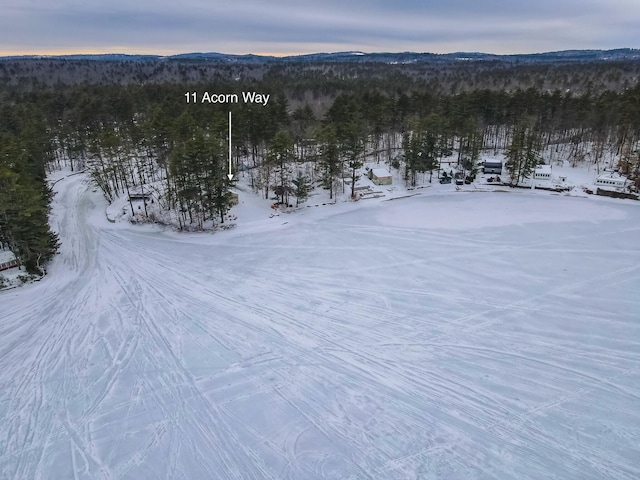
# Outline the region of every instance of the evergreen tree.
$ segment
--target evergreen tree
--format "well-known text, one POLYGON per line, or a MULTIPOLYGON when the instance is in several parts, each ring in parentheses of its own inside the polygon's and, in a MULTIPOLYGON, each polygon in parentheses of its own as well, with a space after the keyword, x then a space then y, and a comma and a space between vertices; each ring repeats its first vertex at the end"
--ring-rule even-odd
POLYGON ((20 132, 28 137, 17 136, 10 133, 0 134, 0 242, 8 245, 29 273, 41 274, 45 265, 52 257, 57 249, 58 244, 56 235, 50 231, 48 223, 49 207, 52 195, 45 181, 44 165, 46 161, 47 147, 34 141, 32 128, 26 128, 20 132))
POLYGON ((294 193, 296 197, 296 206, 305 201, 308 197, 310 186, 308 178, 304 176, 299 172, 298 175, 292 182, 294 186, 294 193))
POLYGON ((517 124, 514 128, 511 141, 506 153, 507 160, 506 165, 507 170, 510 176, 510 182, 512 186, 517 186, 523 179, 531 177, 537 165, 541 162, 541 158, 540 154, 542 146, 539 134, 534 123, 530 121, 517 124))
POLYGON ((292 190, 291 185, 291 163, 295 158, 293 141, 290 134, 287 130, 279 130, 270 144, 267 156, 267 163, 273 167, 275 180, 277 183, 274 189, 276 193, 280 198, 280 203, 288 205, 288 197, 292 190))
POLYGON ((336 181, 341 171, 340 165, 340 154, 338 144, 336 129, 334 125, 330 124, 322 128, 319 134, 320 144, 320 166, 322 174, 322 181, 325 188, 329 189, 330 199, 333 199, 336 181))

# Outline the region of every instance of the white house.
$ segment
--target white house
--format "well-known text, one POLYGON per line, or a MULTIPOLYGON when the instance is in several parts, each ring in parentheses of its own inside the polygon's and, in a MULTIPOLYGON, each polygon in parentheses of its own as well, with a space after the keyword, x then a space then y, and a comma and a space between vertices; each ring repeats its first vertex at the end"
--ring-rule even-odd
POLYGON ((621 175, 617 172, 613 171, 614 172, 607 172, 597 177, 594 183, 594 186, 610 190, 623 191, 629 184, 630 186, 630 181, 625 177, 621 175))
POLYGON ((550 181, 551 179, 552 169, 551 165, 539 165, 535 168, 534 175, 534 179, 540 181, 550 181))
POLYGON ((535 187, 546 187, 550 186, 552 178, 552 169, 551 165, 539 165, 535 167, 535 168, 530 177, 525 177, 520 179, 519 185, 522 186, 534 188, 535 187))

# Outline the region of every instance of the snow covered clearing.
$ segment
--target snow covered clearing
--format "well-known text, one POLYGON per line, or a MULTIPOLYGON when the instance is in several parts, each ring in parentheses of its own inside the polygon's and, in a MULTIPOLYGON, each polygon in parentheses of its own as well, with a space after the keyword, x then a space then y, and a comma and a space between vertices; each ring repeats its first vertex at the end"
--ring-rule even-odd
POLYGON ((423 195, 387 202, 341 204, 269 218, 266 212, 226 233, 182 235, 148 226, 113 225, 105 220, 105 201, 77 175, 58 182, 52 222, 64 245, 44 281, 0 295, 0 479, 430 479, 640 479, 640 210, 636 202, 511 192, 423 195))

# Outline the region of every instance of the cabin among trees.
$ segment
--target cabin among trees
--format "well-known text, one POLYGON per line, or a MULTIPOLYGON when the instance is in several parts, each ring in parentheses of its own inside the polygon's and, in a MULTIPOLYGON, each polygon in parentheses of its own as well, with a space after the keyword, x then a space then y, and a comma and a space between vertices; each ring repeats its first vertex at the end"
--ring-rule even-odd
POLYGON ((129 196, 129 200, 132 201, 141 202, 139 201, 145 202, 149 201, 151 198, 150 194, 144 193, 131 193, 129 196))
POLYGON ((4 271, 13 268, 19 268, 19 263, 12 251, 6 250, 0 250, 0 271, 4 271))
POLYGON ((376 185, 392 185, 392 176, 390 172, 383 168, 375 168, 369 170, 369 179, 376 185))
POLYGON ((534 179, 538 181, 551 181, 552 169, 551 165, 540 165, 535 168, 534 175, 534 179))
POLYGON ((498 160, 486 160, 483 165, 483 173, 488 174, 495 174, 502 175, 502 161, 498 160))
POLYGON ((594 182, 595 186, 600 187, 606 189, 611 189, 620 191, 624 190, 626 186, 630 183, 628 179, 617 172, 607 172, 599 176, 598 176, 594 182))

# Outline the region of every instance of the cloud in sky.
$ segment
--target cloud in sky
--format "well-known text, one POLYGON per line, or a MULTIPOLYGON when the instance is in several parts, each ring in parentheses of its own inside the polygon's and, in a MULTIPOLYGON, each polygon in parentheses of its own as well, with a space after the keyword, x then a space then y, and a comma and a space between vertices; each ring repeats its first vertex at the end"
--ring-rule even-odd
POLYGON ((168 54, 197 51, 215 51, 229 53, 258 53, 291 54, 341 50, 446 52, 457 51, 479 51, 497 53, 522 53, 569 49, 640 47, 640 3, 636 0, 538 0, 534 2, 513 0, 403 0, 394 2, 379 0, 326 0, 319 2, 284 0, 236 0, 231 2, 146 0, 114 0, 86 1, 2 0, 0 22, 0 54, 28 53, 41 54, 81 52, 107 52, 168 54))

